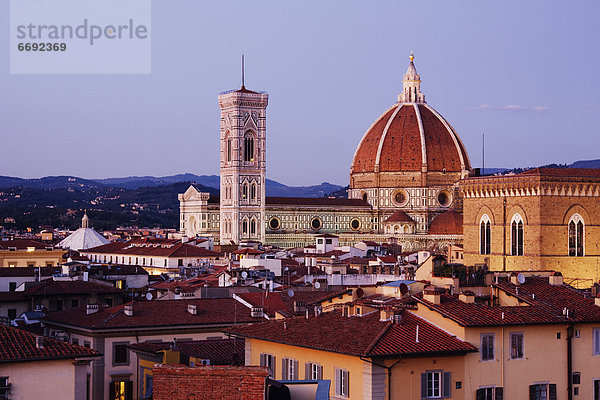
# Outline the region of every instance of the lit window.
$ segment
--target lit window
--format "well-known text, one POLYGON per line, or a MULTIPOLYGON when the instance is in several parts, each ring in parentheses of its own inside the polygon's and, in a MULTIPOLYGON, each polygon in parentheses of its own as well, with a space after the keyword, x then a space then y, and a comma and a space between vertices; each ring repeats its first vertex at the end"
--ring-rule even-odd
POLYGON ((481 334, 481 344, 480 348, 481 358, 482 361, 489 361, 494 359, 494 334, 481 334))
POLYGON ((511 226, 511 255, 519 255, 519 256, 523 255, 523 220, 520 214, 515 214, 512 219, 511 226))
POLYGON ((248 222, 247 220, 243 220, 242 225, 242 232, 243 234, 247 234, 248 232, 248 222))
POLYGON ((568 226, 569 248, 569 256, 584 256, 584 225, 583 218, 578 214, 574 214, 570 219, 568 226))
POLYGON ((343 369, 337 368, 335 370, 335 392, 337 396, 349 397, 349 371, 343 369))
POLYGON ((244 199, 248 198, 248 186, 245 182, 243 185, 242 198, 243 196, 243 200, 244 199))
POLYGON ((250 196, 252 200, 256 200, 256 196, 257 188, 255 183, 254 182, 251 186, 250 192, 250 196))
POLYGON ((480 220, 480 254, 491 254, 491 222, 489 216, 485 213, 480 220))
POLYGON ((524 355, 523 349, 524 343, 524 333, 510 333, 510 359, 522 359, 524 355))

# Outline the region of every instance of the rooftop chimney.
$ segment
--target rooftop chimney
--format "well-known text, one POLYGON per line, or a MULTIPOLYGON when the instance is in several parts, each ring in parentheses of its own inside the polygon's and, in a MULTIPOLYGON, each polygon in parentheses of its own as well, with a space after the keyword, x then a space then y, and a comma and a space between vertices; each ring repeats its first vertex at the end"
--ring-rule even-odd
POLYGON ((188 304, 188 308, 187 310, 190 314, 195 315, 197 315, 197 305, 193 304, 188 304))
POLYGON ((595 300, 595 304, 596 306, 600 306, 600 297, 596 297, 595 300))
POLYGON ((463 302, 468 304, 472 304, 475 303, 475 293, 471 291, 465 291, 459 294, 459 300, 463 302))
POLYGON ((124 307, 124 311, 125 315, 129 316, 133 316, 134 314, 133 308, 133 304, 126 304, 124 307))
POLYGON ((510 283, 514 284, 515 285, 519 285, 518 279, 516 274, 512 273, 510 275, 510 283))
POLYGON ((392 309, 388 309, 384 308, 380 310, 380 321, 389 321, 393 319, 394 315, 394 311, 392 309))
POLYGON ((262 307, 252 307, 251 312, 251 317, 254 317, 261 318, 264 316, 264 312, 262 307))
POLYGON ((430 302, 434 304, 440 304, 441 302, 441 298, 442 290, 438 288, 430 286, 428 286, 428 287, 424 289, 423 296, 423 300, 430 302))
POLYGON ((553 272, 549 277, 549 284, 555 286, 559 286, 563 284, 563 277, 561 273, 559 272, 553 272))
POLYGON ((39 349, 43 349, 44 347, 44 337, 42 336, 36 336, 36 347, 39 349))
POLYGON ((86 308, 86 313, 87 315, 95 313, 99 311, 99 306, 96 304, 88 304, 86 308))

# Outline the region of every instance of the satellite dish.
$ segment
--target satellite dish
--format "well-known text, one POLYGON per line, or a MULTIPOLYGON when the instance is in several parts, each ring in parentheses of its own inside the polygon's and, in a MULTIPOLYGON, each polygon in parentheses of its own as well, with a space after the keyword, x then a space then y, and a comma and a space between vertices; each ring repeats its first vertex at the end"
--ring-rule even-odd
POLYGON ((248 277, 248 273, 245 271, 244 270, 241 274, 241 276, 244 280, 245 279, 248 277))
POLYGON ((289 289, 287 293, 289 297, 294 297, 294 291, 293 289, 289 289))
POLYGON ((153 297, 152 293, 149 292, 145 294, 147 295, 145 296, 148 301, 149 301, 153 299, 153 297))
POLYGON ((362 298, 364 295, 364 290, 362 288, 358 288, 356 292, 358 298, 362 298))
POLYGON ((403 282, 399 285, 399 289, 401 293, 403 296, 407 294, 409 291, 408 286, 403 282))
POLYGON ((284 270, 285 271, 287 272, 289 269, 288 267, 285 267, 284 270))
POLYGON ((525 276, 521 273, 519 273, 517 277, 518 282, 521 284, 525 283, 525 276))
POLYGON ((315 289, 319 289, 321 286, 320 281, 319 283, 318 281, 314 283, 314 287, 315 289))

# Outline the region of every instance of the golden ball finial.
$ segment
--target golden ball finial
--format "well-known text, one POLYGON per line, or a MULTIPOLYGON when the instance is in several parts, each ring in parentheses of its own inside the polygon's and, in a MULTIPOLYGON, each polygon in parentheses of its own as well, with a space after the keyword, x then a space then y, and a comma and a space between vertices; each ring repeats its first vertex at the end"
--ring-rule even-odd
POLYGON ((412 63, 414 59, 414 57, 413 52, 411 51, 409 58, 412 63))

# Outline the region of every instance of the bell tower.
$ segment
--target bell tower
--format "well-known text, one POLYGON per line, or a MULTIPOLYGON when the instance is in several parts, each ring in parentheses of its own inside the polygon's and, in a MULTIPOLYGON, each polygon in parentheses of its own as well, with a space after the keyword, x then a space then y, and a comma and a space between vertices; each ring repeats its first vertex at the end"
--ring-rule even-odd
POLYGON ((242 71, 242 85, 240 89, 221 93, 218 98, 221 114, 220 140, 221 144, 220 161, 220 244, 237 244, 244 241, 265 241, 265 188, 266 166, 266 108, 268 104, 268 94, 264 92, 257 92, 245 89, 242 71))

